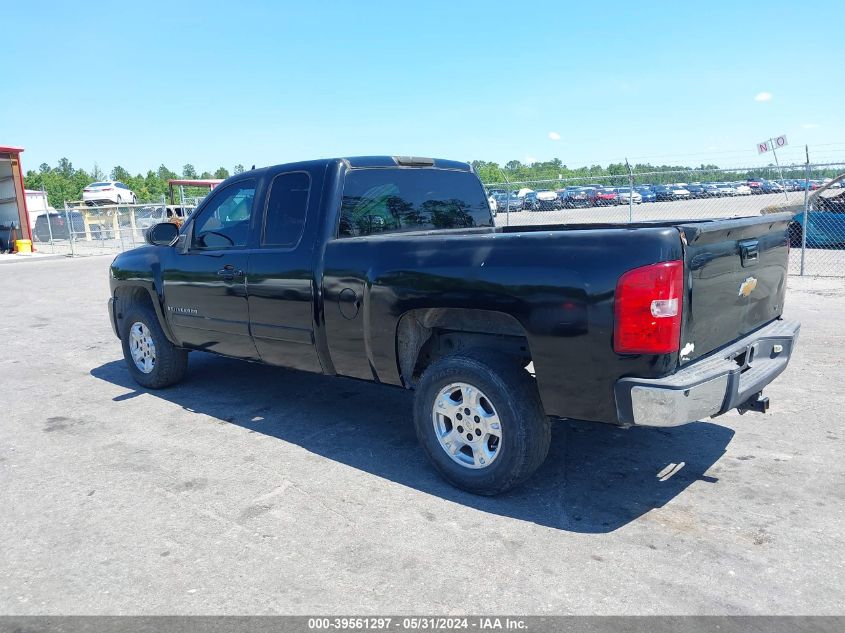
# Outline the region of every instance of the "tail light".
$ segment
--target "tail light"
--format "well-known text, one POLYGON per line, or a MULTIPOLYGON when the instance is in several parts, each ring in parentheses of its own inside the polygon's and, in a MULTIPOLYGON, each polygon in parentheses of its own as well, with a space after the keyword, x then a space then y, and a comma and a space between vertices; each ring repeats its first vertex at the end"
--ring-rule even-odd
POLYGON ((617 282, 615 300, 614 350, 621 354, 664 354, 679 350, 683 295, 683 261, 677 260, 637 268, 624 273, 617 282))

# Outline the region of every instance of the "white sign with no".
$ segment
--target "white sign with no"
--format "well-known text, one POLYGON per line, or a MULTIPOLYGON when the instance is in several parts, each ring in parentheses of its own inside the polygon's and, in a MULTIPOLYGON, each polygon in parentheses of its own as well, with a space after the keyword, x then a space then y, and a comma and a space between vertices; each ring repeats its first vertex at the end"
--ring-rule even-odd
POLYGON ((785 147, 788 143, 785 135, 782 135, 757 144, 758 154, 762 154, 771 151, 785 147))

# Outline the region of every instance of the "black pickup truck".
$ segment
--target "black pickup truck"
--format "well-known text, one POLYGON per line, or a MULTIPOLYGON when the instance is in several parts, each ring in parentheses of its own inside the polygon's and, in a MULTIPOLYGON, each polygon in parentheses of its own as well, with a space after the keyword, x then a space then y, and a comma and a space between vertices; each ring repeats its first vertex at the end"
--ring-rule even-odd
POLYGON ((724 220, 495 227, 482 183, 466 163, 410 157, 367 157, 309 161, 257 169, 226 179, 202 203, 180 229, 170 223, 156 225, 146 234, 149 244, 121 254, 111 264, 109 314, 131 374, 145 388, 164 388, 184 378, 191 349, 275 365, 415 389, 414 422, 420 443, 436 468, 453 484, 476 493, 496 494, 525 480, 545 460, 550 442, 550 417, 582 419, 619 425, 678 425, 735 409, 765 411, 768 401, 760 391, 786 368, 799 330, 798 323, 782 320, 789 246, 787 214, 724 220))

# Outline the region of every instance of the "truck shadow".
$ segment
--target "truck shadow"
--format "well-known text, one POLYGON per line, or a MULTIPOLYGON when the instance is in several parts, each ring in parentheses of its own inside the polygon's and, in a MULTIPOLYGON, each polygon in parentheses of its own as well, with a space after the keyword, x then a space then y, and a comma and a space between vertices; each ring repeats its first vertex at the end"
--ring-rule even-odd
POLYGON ((694 481, 717 482, 704 473, 722 456, 735 432, 721 425, 701 422, 668 429, 643 428, 623 429, 579 421, 558 421, 553 426, 551 453, 542 468, 524 485, 508 493, 492 498, 476 496, 453 488, 438 476, 419 449, 410 419, 412 394, 402 389, 389 388, 351 379, 326 377, 196 353, 191 354, 189 374, 182 385, 161 391, 142 390, 131 378, 122 360, 109 362, 92 370, 90 375, 131 391, 114 399, 125 400, 146 392, 192 411, 205 414, 255 432, 294 443, 311 452, 435 496, 483 511, 531 522, 552 528, 581 533, 610 533, 680 494, 694 481))

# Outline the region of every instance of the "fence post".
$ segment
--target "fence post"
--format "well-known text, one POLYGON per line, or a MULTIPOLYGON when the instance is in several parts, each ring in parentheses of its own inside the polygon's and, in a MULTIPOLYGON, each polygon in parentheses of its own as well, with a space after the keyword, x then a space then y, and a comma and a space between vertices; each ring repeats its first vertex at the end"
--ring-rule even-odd
POLYGON ((70 219, 68 204, 66 200, 64 202, 65 219, 68 227, 69 238, 70 252, 70 257, 75 257, 75 252, 74 235, 73 226, 70 219))
POLYGON ((509 226, 510 214, 510 210, 511 188, 510 183, 503 169, 499 169, 505 181, 506 185, 507 198, 506 196, 506 210, 505 208, 506 216, 506 222, 505 226, 509 226))
MULTIPOLYGON (((44 201, 45 205, 45 214, 47 221, 48 230, 49 236, 49 240, 51 247, 51 253, 55 254, 55 246, 53 242, 52 226, 52 221, 49 209, 49 203, 48 203, 44 185, 42 183, 41 189, 42 193, 42 197, 44 201)), ((33 231, 34 233, 34 227, 32 227, 33 231)), ((36 221, 37 224, 37 218, 36 221)))
POLYGON ((628 172, 629 188, 629 223, 633 222, 632 221, 633 209, 633 195, 634 191, 633 184, 633 175, 632 170, 628 161, 627 156, 625 159, 625 164, 628 172))
POLYGON ((806 237, 808 221, 808 203, 809 193, 810 167, 808 151, 808 146, 805 145, 806 166, 805 171, 804 201, 803 206, 802 231, 800 265, 800 276, 804 276, 805 268, 806 237))
MULTIPOLYGON (((134 248, 136 244, 136 238, 135 234, 136 230, 135 216, 135 212, 137 208, 137 205, 130 207, 129 224, 131 240, 132 244, 132 248, 134 248)), ((121 243, 123 246, 123 241, 121 243)))

